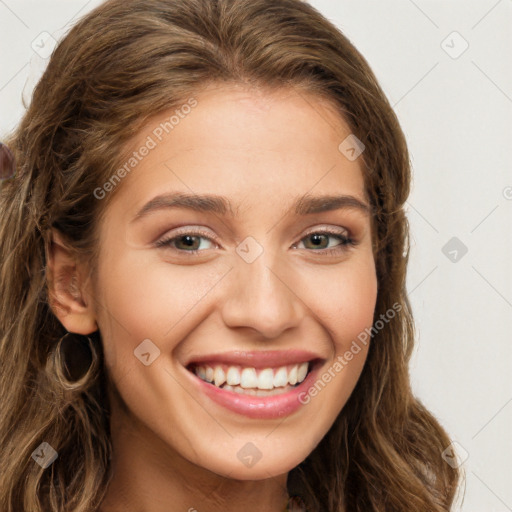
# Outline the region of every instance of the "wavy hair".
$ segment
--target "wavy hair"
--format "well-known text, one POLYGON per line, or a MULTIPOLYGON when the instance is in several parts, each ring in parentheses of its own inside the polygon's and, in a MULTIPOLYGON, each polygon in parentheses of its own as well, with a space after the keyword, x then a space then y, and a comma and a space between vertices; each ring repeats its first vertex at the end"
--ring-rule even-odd
POLYGON ((98 363, 76 386, 69 385, 54 373, 57 341, 66 333, 50 308, 47 265, 51 228, 57 229, 76 254, 95 268, 98 248, 98 224, 115 191, 99 202, 92 192, 107 181, 127 156, 127 144, 150 117, 175 106, 210 83, 239 83, 269 90, 293 86, 297 91, 311 92, 329 100, 366 148, 360 159, 367 195, 373 209, 372 230, 378 285, 375 321, 396 304, 401 306, 392 321, 373 335, 364 369, 353 393, 324 438, 304 461, 290 471, 287 485, 291 495, 300 495, 311 512, 447 512, 454 499, 461 475, 440 456, 451 440, 438 421, 412 393, 408 367, 415 336, 412 312, 406 292, 406 271, 409 254, 409 227, 403 206, 410 192, 411 171, 407 143, 396 116, 369 65, 344 34, 307 2, 299 0, 109 0, 80 19, 56 47, 22 120, 5 142, 16 159, 16 175, 3 183, 0 198, 0 446, 0 509, 4 512, 88 512, 99 508, 111 476, 110 455, 109 406, 105 390, 108 383, 98 332, 98 363), (30 456, 44 440, 60 454, 50 467, 43 470, 30 456))

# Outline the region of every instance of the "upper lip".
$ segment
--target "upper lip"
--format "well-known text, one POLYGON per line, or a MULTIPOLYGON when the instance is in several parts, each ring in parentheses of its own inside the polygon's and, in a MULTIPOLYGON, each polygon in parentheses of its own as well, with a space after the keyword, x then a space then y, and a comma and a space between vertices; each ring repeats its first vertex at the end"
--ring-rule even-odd
POLYGON ((322 359, 319 355, 308 351, 300 350, 260 350, 258 351, 231 351, 222 353, 208 354, 192 357, 185 366, 215 363, 246 367, 261 368, 277 367, 317 360, 322 359))

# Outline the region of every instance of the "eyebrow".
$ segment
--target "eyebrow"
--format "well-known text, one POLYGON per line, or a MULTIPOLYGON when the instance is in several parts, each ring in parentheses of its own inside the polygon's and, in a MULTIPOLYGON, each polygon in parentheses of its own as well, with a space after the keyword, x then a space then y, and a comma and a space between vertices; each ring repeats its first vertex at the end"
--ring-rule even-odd
MULTIPOLYGON (((156 196, 144 205, 136 214, 130 223, 138 221, 155 211, 176 208, 182 208, 196 211, 213 213, 225 216, 235 217, 231 203, 225 196, 206 194, 202 195, 175 192, 156 196)), ((342 209, 357 210, 367 215, 371 214, 371 206, 352 195, 329 195, 313 196, 306 194, 295 199, 292 205, 296 215, 307 215, 342 209)))

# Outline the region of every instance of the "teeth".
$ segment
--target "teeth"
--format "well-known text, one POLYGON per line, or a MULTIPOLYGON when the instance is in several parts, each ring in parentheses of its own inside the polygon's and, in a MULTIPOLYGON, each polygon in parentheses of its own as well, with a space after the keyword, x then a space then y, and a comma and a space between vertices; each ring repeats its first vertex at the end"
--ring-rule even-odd
POLYGON ((241 374, 240 385, 245 389, 258 387, 258 379, 255 368, 244 368, 241 374))
POLYGON ((266 396, 270 396, 284 393, 289 391, 293 389, 293 386, 289 385, 285 387, 277 388, 273 388, 270 390, 255 389, 253 388, 249 389, 245 389, 239 386, 234 386, 224 385, 221 389, 231 391, 238 393, 247 395, 266 396))
POLYGON ((297 365, 296 365, 292 367, 288 375, 288 380, 289 384, 294 385, 297 383, 297 375, 298 369, 297 365))
POLYGON ((273 389, 273 379, 274 375, 273 374, 273 370, 270 368, 261 371, 258 377, 258 383, 257 387, 261 390, 266 390, 273 389))
POLYGON ((227 373, 227 377, 226 375, 228 385, 236 385, 240 384, 240 380, 241 378, 239 370, 235 367, 233 366, 229 366, 227 373))
POLYGON ((287 385, 288 383, 288 375, 286 367, 280 367, 275 373, 274 375, 273 384, 274 387, 283 387, 287 385))
POLYGON ((307 374, 308 368, 308 364, 306 361, 299 366, 297 374, 297 380, 298 382, 302 382, 305 378, 307 374))
POLYGON ((202 380, 206 380, 206 375, 205 368, 202 366, 198 366, 196 369, 196 373, 202 380))
POLYGON ((214 382, 217 387, 219 387, 226 382, 226 376, 224 371, 221 366, 216 366, 214 370, 214 382))
POLYGON ((280 388, 283 392, 283 388, 295 385, 305 380, 309 367, 308 361, 303 363, 275 368, 268 368, 257 370, 251 367, 242 368, 239 366, 228 366, 220 364, 213 366, 208 365, 196 366, 194 370, 196 375, 203 380, 212 383, 218 387, 239 393, 254 395, 264 396, 276 388, 280 388))

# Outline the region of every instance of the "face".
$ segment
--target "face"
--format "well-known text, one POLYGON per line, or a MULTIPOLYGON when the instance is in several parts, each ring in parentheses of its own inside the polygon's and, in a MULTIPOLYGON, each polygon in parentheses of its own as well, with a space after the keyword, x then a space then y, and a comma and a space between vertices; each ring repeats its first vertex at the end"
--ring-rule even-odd
POLYGON ((349 160, 337 147, 351 132, 338 114, 318 97, 286 88, 269 93, 232 86, 210 86, 199 94, 166 126, 176 109, 154 117, 130 144, 138 152, 137 163, 121 181, 100 225, 101 252, 94 290, 97 322, 101 332, 110 379, 131 416, 144 428, 149 441, 156 438, 170 455, 214 472, 242 480, 261 479, 286 473, 307 457, 333 424, 355 386, 365 362, 368 347, 362 344, 349 360, 345 356, 360 333, 372 325, 377 289, 369 215, 363 207, 367 202, 359 160, 349 160))

